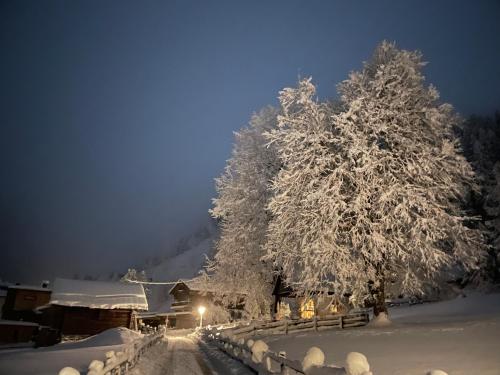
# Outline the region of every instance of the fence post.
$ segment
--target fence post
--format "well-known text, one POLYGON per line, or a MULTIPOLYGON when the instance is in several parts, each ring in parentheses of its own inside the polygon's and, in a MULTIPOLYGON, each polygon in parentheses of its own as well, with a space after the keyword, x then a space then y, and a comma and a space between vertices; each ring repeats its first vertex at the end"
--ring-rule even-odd
POLYGON ((344 317, 342 314, 340 317, 340 327, 338 328, 342 329, 344 328, 343 325, 343 321, 344 317))
POLYGON ((319 330, 318 329, 317 324, 317 318, 316 314, 313 318, 313 326, 315 331, 319 330))
POLYGON ((285 319, 285 323, 284 327, 285 335, 288 335, 288 319, 285 319))

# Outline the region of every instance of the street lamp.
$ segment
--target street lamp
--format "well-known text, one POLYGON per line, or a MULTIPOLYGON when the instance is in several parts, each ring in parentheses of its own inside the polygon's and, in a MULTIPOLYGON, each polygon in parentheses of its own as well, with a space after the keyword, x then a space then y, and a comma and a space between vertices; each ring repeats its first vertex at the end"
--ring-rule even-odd
POLYGON ((205 306, 199 306, 198 308, 198 312, 200 315, 200 328, 202 327, 203 317, 204 312, 205 314, 206 308, 205 306))

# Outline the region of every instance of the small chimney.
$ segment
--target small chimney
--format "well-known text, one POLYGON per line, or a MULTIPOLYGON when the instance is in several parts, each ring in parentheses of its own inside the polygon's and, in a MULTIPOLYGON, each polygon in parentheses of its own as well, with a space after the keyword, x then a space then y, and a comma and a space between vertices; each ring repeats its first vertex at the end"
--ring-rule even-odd
POLYGON ((44 288, 48 288, 48 287, 50 283, 51 282, 47 280, 43 280, 41 285, 43 289, 44 288))

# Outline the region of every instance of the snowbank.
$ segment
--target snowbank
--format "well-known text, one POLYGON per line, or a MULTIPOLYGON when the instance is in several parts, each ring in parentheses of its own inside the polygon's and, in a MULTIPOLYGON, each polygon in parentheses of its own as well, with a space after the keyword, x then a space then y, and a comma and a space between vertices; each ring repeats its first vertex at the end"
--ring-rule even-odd
POLYGON ((374 327, 386 327, 391 325, 392 323, 387 314, 383 312, 377 316, 372 319, 369 323, 369 326, 374 327))
POLYGON ((89 364, 92 360, 105 358, 105 353, 112 350, 116 352, 122 351, 126 345, 143 336, 139 333, 123 328, 113 328, 81 341, 64 343, 49 347, 34 349, 10 350, 0 351, 0 374, 19 375, 51 375, 58 374, 61 369, 65 367, 72 367, 85 374, 89 364))
POLYGON ((143 334, 123 327, 109 329, 98 334, 82 340, 74 342, 63 343, 53 346, 54 349, 59 350, 94 347, 128 344, 143 337, 143 334))

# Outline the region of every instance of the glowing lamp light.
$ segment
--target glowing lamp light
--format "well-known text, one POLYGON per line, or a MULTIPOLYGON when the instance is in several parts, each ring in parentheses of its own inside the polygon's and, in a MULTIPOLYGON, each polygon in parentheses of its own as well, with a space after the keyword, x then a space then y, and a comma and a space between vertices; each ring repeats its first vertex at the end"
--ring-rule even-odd
POLYGON ((202 327, 203 319, 203 314, 205 313, 206 309, 206 307, 204 306, 199 306, 198 308, 198 312, 200 315, 200 328, 202 327))

